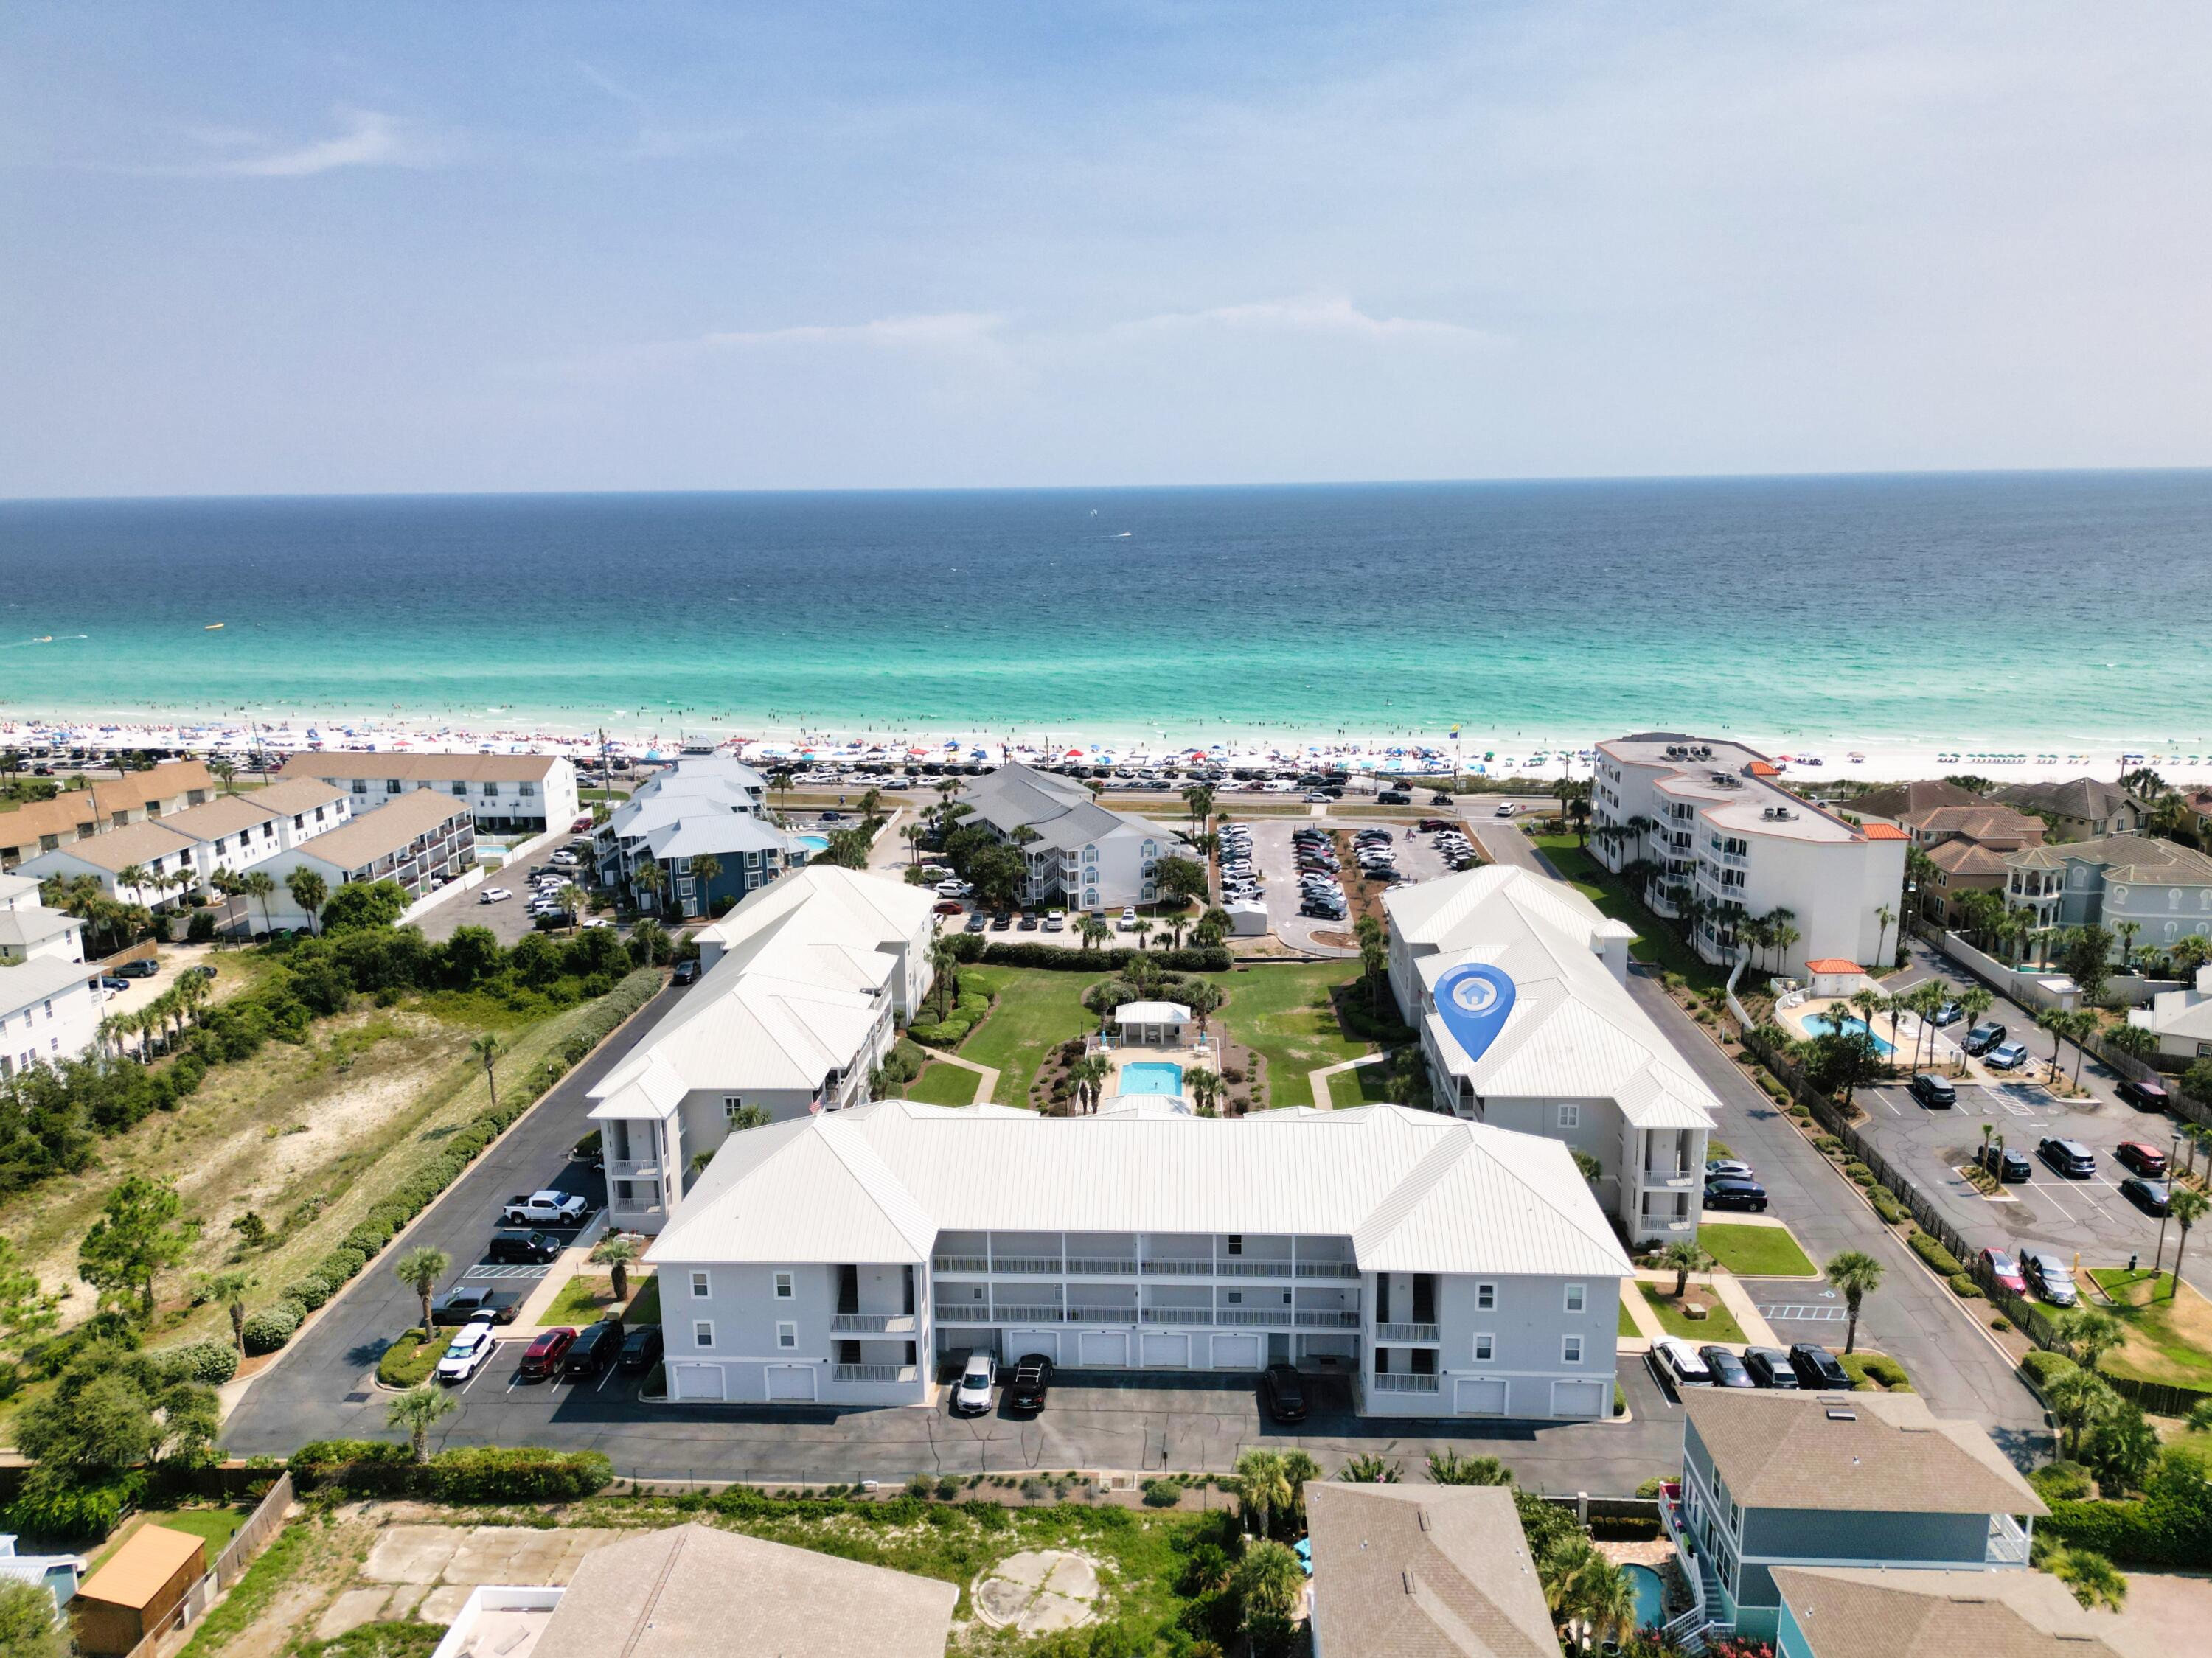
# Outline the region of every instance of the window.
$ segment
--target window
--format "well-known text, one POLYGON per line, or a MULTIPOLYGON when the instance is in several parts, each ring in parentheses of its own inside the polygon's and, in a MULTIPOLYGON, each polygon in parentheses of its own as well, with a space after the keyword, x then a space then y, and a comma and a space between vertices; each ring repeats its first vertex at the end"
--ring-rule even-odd
POLYGON ((1243 1296, 1241 1291, 1231 1291, 1227 1292, 1227 1303, 1231 1305, 1241 1305, 1243 1301, 1243 1296))
POLYGON ((726 1121, 734 1121, 743 1109, 744 1102, 741 1096, 729 1095, 723 1097, 723 1104, 726 1121))
POLYGON ((1494 1310, 1497 1304, 1496 1299, 1497 1285, 1493 1283, 1480 1283, 1476 1285, 1477 1304, 1478 1310, 1494 1310))
POLYGON ((518 789, 519 795, 523 798, 532 798, 535 794, 534 784, 526 781, 520 784, 518 789))
POLYGON ((694 1270, 690 1275, 690 1284, 691 1294, 694 1298, 707 1298, 710 1294, 710 1283, 708 1272, 703 1270, 694 1270))
POLYGON ((460 781, 456 781, 452 786, 452 792, 454 795, 465 798, 467 792, 466 783, 460 781))
POLYGON ((1495 1336, 1489 1333, 1476 1333, 1474 1337, 1474 1360, 1478 1363, 1493 1363, 1495 1357, 1495 1336))
POLYGON ((790 1272, 780 1271, 774 1274, 774 1291, 775 1298, 787 1300, 794 1298, 793 1274, 790 1272))
POLYGON ((1579 1334, 1566 1334, 1562 1340, 1562 1363, 1571 1364, 1579 1364, 1583 1360, 1583 1337, 1579 1334))
POLYGON ((1232 1256, 1240 1256, 1243 1252, 1243 1238, 1242 1235, 1230 1235, 1228 1241, 1228 1254, 1232 1256))
POLYGON ((776 1324, 776 1345, 780 1350, 794 1350, 797 1345, 795 1322, 781 1321, 776 1324))
POLYGON ((389 795, 397 796, 402 792, 402 785, 400 780, 394 778, 386 780, 386 793, 389 795))
POLYGON ((1580 1284, 1571 1284, 1565 1286, 1565 1310, 1570 1314, 1578 1314, 1585 1311, 1586 1285, 1580 1284))
POLYGON ((695 1345, 701 1350, 711 1349, 714 1345, 714 1325, 709 1321, 702 1321, 695 1322, 695 1345))
POLYGON ((1574 1129, 1579 1127, 1579 1104, 1562 1103, 1558 1108, 1558 1126, 1563 1129, 1574 1129))
POLYGON ((486 781, 482 784, 480 792, 481 795, 488 798, 495 796, 498 791, 496 783, 492 781, 486 781))

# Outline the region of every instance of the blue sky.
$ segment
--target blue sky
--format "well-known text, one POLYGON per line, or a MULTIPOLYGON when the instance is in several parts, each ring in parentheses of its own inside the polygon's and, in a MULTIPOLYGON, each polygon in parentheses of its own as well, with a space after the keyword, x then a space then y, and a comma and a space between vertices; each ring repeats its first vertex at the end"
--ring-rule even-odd
POLYGON ((2203 206, 2212 176, 2212 8, 2148 4, 1090 5, 94 5, 13 0, 0 21, 0 495, 1014 485, 2212 463, 2212 239, 2203 206))

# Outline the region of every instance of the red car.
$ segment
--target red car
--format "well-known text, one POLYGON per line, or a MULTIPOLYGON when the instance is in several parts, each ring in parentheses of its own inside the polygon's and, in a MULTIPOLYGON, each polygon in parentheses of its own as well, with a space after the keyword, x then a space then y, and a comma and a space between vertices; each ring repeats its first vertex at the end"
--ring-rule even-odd
POLYGON ((2144 1142, 2130 1140, 2121 1142, 2115 1149, 2115 1158, 2136 1173, 2148 1177, 2161 1178, 2167 1173, 2167 1160, 2164 1152, 2144 1142))
POLYGON ((2027 1293, 2025 1278, 2017 1261, 2005 1251, 1993 1248, 1984 1248, 1980 1253, 1980 1263, 1993 1281, 2012 1293, 2024 1297, 2027 1293))
POLYGON ((520 1360, 519 1372, 524 1377, 549 1377, 557 1374, 562 1362, 577 1339, 578 1332, 574 1327, 562 1327, 545 1331, 532 1342, 520 1360))
POLYGON ((958 916, 964 913, 965 908, 960 902, 948 899, 939 902, 933 906, 933 914, 943 916, 958 916))

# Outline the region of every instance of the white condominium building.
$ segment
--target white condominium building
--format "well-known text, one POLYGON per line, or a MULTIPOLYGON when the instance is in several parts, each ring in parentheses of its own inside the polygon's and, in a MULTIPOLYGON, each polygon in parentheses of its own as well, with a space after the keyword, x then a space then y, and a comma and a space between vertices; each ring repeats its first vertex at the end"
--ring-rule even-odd
POLYGON ((21 866, 27 876, 92 877, 110 896, 153 908, 173 903, 190 892, 207 896, 217 871, 242 874, 351 821, 349 803, 343 790, 313 780, 288 780, 238 795, 220 795, 201 805, 139 819, 34 855, 21 866))
POLYGON ((1612 871, 1644 873, 1645 902, 1660 915, 1686 919, 1699 955, 1717 965, 1735 963, 1742 920, 1786 910, 1797 937, 1786 949, 1765 953, 1766 964, 1801 976, 1808 960, 1840 958, 1867 965, 1898 939, 1895 921, 1881 921, 1879 910, 1901 914, 1907 831, 1885 822, 1855 824, 1783 787, 1774 762, 1741 744, 1656 732, 1600 743, 1593 786, 1589 842, 1594 854, 1612 871))
POLYGON ((1274 1361, 1348 1378, 1363 1415, 1593 1419, 1611 1413, 1620 1280, 1633 1270, 1563 1145, 1431 1113, 1379 1105, 1328 1113, 1294 1108, 1232 1121, 1147 1112, 1058 1119, 995 1105, 948 1108, 892 1100, 732 1134, 647 1255, 659 1272, 672 1400, 924 1404, 939 1361, 979 1348, 1007 1358, 1042 1351, 1064 1368, 1251 1373, 1274 1361))
POLYGON ((964 786, 956 798, 972 810, 959 823, 982 825, 1024 853, 1030 870, 1021 896, 1024 904, 1059 903, 1093 913, 1157 901, 1153 876, 1158 860, 1165 856, 1193 857, 1192 847, 1173 831, 1138 815, 1109 810, 1099 805, 1086 785, 1076 780, 1010 762, 964 786))
POLYGON ((94 1043, 105 999, 82 959, 82 921, 44 907, 39 901, 40 881, 26 876, 0 874, 0 1078, 11 1078, 40 1063, 52 1065, 82 1054, 94 1043))
POLYGON ((287 779, 307 777, 339 785, 349 793, 355 815, 366 814, 425 787, 467 803, 477 829, 491 833, 530 833, 567 827, 579 816, 580 804, 574 767, 565 755, 320 751, 295 754, 287 759, 283 775, 287 779))
POLYGON ((1605 917, 1574 888, 1511 865, 1494 865, 1386 894, 1390 981, 1403 1019, 1419 1032, 1437 1108, 1492 1126, 1556 1140, 1596 1160, 1595 1195, 1639 1248, 1694 1236, 1698 1224, 1704 1161, 1719 1105, 1627 988, 1629 927, 1605 917))
POLYGON ((692 1163, 717 1151, 738 1112, 757 1108, 777 1121, 848 1109, 867 1101, 869 1074, 891 1049, 898 1021, 909 1017, 930 989, 933 894, 881 875, 812 865, 754 892, 700 938, 705 975, 617 1066, 590 1090, 591 1115, 602 1129, 612 1225, 629 1230, 659 1231, 682 1197, 692 1163))

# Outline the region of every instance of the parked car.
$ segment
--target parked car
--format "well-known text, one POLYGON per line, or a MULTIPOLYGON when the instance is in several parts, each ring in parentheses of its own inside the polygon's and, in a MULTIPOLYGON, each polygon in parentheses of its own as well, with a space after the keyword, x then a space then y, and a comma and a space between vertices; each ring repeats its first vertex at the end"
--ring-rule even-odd
POLYGON ((1705 1191, 1704 1206, 1708 1209, 1762 1212, 1768 1207, 1768 1197, 1765 1188, 1755 1181, 1737 1178, 1723 1178, 1707 1181, 1705 1191))
POLYGON ((112 975, 102 975, 99 980, 100 989, 109 993, 117 993, 128 990, 130 987, 129 981, 122 977, 112 975))
POLYGON ((1705 1179, 1727 1178, 1751 1180, 1755 1178, 1755 1171, 1751 1165, 1739 1160, 1714 1158, 1707 1161, 1705 1166, 1705 1179))
POLYGON ((1016 1363, 1014 1374, 1006 1395, 1008 1407, 1013 1411, 1033 1413, 1042 1411, 1046 1402, 1054 1363, 1046 1354, 1032 1353, 1022 1356, 1016 1363))
POLYGON ((1850 1376, 1832 1353, 1816 1343, 1798 1343, 1789 1349, 1789 1363, 1802 1390, 1848 1390, 1853 1386, 1850 1376))
POLYGON ((114 969, 116 974, 126 979, 148 978, 157 976, 159 970, 158 961, 152 959, 142 959, 122 963, 114 969))
POLYGON ((1376 802, 1381 805, 1411 805, 1412 795, 1401 790, 1385 790, 1378 793, 1376 802))
POLYGON ((1016 924, 1017 930, 1027 932, 1038 930, 1040 924, 1040 917, 1033 911, 1024 911, 1020 915, 1016 924))
POLYGON ((2030 1056, 2028 1051, 2023 1044, 2008 1042, 1993 1048, 1983 1056, 1984 1064, 1990 1069, 2006 1071, 2015 1069, 2027 1063, 2030 1056))
POLYGON ((1043 929, 1048 932, 1060 932, 1065 929, 1065 911, 1056 909, 1048 913, 1044 918, 1043 929))
POLYGON ((596 1376, 614 1362, 622 1342, 622 1327, 617 1322, 601 1321, 584 1328, 569 1346, 562 1361, 562 1373, 571 1379, 596 1376))
POLYGON ((489 904, 511 900, 514 896, 513 890, 501 887, 490 887, 483 890, 480 894, 478 901, 479 904, 489 904))
POLYGON ((1279 1424, 1295 1424, 1306 1420, 1308 1406, 1302 1377, 1292 1364, 1279 1362, 1270 1365, 1262 1376, 1262 1394, 1271 1419, 1279 1424))
POLYGON ((520 1375, 526 1378, 545 1378, 556 1376, 579 1333, 573 1327, 561 1327, 544 1331, 526 1348, 518 1366, 520 1375))
POLYGON ((2162 1084, 2154 1078, 2123 1080, 2115 1090, 2123 1101, 2140 1110, 2156 1112, 2166 1110, 2171 1105, 2171 1095, 2162 1084))
POLYGON ((1133 907, 1125 907, 1117 920, 1117 929, 1122 931, 1131 931, 1134 929, 1137 920, 1137 913, 1133 907))
POLYGON ((552 1189, 542 1189, 534 1193, 510 1196, 503 1208, 505 1224, 516 1227, 556 1226, 566 1228, 581 1225, 591 1206, 584 1197, 552 1189))
POLYGON ((969 933, 980 933, 985 931, 988 924, 988 917, 979 909, 969 913, 963 931, 969 933))
POLYGON ((955 1414, 981 1414, 990 1411, 995 1373, 993 1359, 989 1353, 971 1351, 968 1355, 952 1396, 951 1407, 955 1414))
POLYGON ((2070 1179, 2087 1179, 2095 1174, 2094 1154, 2079 1141, 2057 1137, 2046 1137, 2039 1144, 2039 1155, 2054 1170, 2070 1179))
POLYGON ((1679 1392, 1682 1388, 1714 1386, 1714 1379, 1711 1368, 1688 1342, 1674 1337, 1664 1336, 1653 1339, 1649 1351, 1649 1358, 1662 1379, 1679 1392))
POLYGON ((1979 1253, 1978 1260, 1987 1276, 1995 1283, 2014 1294, 2025 1297, 2028 1291, 2027 1283, 2020 1264, 2008 1251, 1993 1247, 1985 1247, 1979 1253))
POLYGON ((1697 1351, 1713 1376, 1715 1386, 1724 1388, 1753 1388, 1758 1385, 1743 1360, 1730 1349, 1717 1345, 1705 1345, 1697 1351))
POLYGON ((619 1368, 626 1372, 639 1373, 648 1371, 662 1359, 663 1339, 660 1325, 655 1324, 641 1324, 629 1328, 623 1338, 618 1358, 619 1368))
POLYGON ((1937 1028, 1946 1028, 1963 1018, 1964 1013, 1960 1005, 1955 1001, 1946 1001, 1940 1005, 1932 1016, 1930 1023, 1937 1028))
POLYGON ((2021 1183, 2032 1179, 2032 1164, 2027 1156, 2015 1149, 2008 1147, 2000 1151, 1991 1144, 1976 1148, 1975 1157, 1976 1163, 1996 1176, 2001 1183, 2021 1183))
POLYGON ((1498 818, 1510 818, 1516 816, 1517 809, 1511 801, 1500 803, 1494 810, 1493 816, 1498 818))
POLYGON ((1800 1385, 1786 1351, 1776 1348, 1754 1346, 1747 1348, 1742 1357, 1743 1363, 1756 1388, 1772 1390, 1796 1390, 1800 1385))
POLYGON ((196 979, 212 982, 217 976, 217 970, 212 964, 203 963, 186 967, 179 975, 181 979, 196 979))
POLYGON ((2077 1303, 2078 1296, 2065 1265, 2056 1256, 2047 1253, 2026 1253, 2021 1258, 2022 1265, 2033 1291, 2040 1297, 2056 1306, 2072 1307, 2077 1303))
POLYGON ((941 916, 953 917, 962 915, 965 907, 957 900, 945 899, 939 901, 933 907, 933 914, 941 916))
POLYGON ((989 923, 990 929, 995 931, 1009 930, 1012 926, 1013 920, 1012 912, 1002 910, 994 914, 989 923))
POLYGON ((695 957, 677 963, 672 978, 672 983, 678 987, 687 987, 696 982, 701 975, 701 963, 695 957))
POLYGON ((496 1348, 493 1325, 489 1320, 474 1321, 463 1327, 453 1338, 436 1364, 434 1375, 439 1382, 450 1384, 467 1382, 489 1360, 496 1348))
POLYGON ((434 1300, 432 1306, 433 1326, 464 1326, 481 1320, 504 1325, 514 1321, 524 1297, 517 1293, 495 1291, 486 1286, 464 1286, 434 1300))
POLYGON ((2154 1217, 2166 1217, 2170 1207, 2170 1187, 2164 1179, 2149 1179, 2141 1176, 2130 1176, 2120 1182, 2119 1192, 2140 1209, 2154 1217))
POLYGON ((1934 1108, 1947 1108, 1957 1105, 1956 1090, 1950 1082, 1930 1072, 1923 1072, 1914 1075, 1910 1088, 1911 1094, 1923 1106, 1934 1108))
POLYGON ((1961 1045, 1964 1052, 1970 1056, 1979 1056, 2003 1042, 2007 1034, 2007 1027, 2001 1023, 1991 1021, 1978 1024, 1972 1028, 1961 1045))
POLYGON ((2167 1159, 2165 1152, 2145 1142, 2129 1140, 2119 1143, 2113 1152, 2116 1159, 2136 1174, 2150 1177, 2164 1177, 2167 1172, 2167 1159))
POLYGON ((488 1243, 483 1258, 486 1261, 501 1264, 544 1264, 556 1260, 566 1246, 559 1240, 542 1231, 495 1231, 488 1243))

